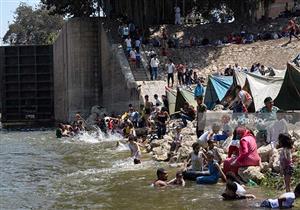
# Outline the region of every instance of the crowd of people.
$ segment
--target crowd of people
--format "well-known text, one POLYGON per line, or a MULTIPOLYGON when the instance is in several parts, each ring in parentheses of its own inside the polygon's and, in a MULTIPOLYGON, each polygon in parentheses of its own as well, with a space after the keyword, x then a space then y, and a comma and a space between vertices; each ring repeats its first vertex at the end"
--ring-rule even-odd
MULTIPOLYGON (((202 126, 199 131, 198 126, 196 126, 198 139, 192 146, 192 151, 186 160, 183 168, 176 172, 176 177, 169 183, 167 180, 167 171, 163 168, 157 169, 157 179, 153 182, 153 186, 158 187, 166 187, 170 185, 175 185, 184 186, 186 180, 194 181, 198 184, 216 184, 220 178, 227 184, 223 195, 224 200, 230 200, 252 198, 256 197, 250 194, 246 194, 245 185, 251 186, 255 183, 246 172, 248 168, 252 166, 261 167, 261 159, 258 153, 258 144, 256 135, 248 128, 244 125, 238 125, 234 130, 230 125, 230 116, 225 114, 221 119, 222 125, 214 123, 209 130, 204 131, 202 126), (219 153, 223 149, 227 154, 227 158, 223 161, 219 153)), ((293 150, 293 142, 292 138, 288 133, 287 125, 280 110, 274 106, 271 97, 265 99, 265 105, 259 112, 267 121, 273 121, 267 129, 266 135, 263 141, 264 145, 270 144, 274 150, 279 149, 280 173, 284 179, 286 192, 277 199, 267 199, 261 203, 261 207, 274 208, 291 208, 294 202, 300 195, 300 184, 298 184, 293 193, 291 186, 291 178, 293 175, 293 160, 292 156, 293 150)), ((182 139, 180 132, 183 127, 176 127, 173 144, 170 149, 176 153, 181 145, 182 139)), ((205 107, 202 103, 202 97, 197 99, 198 106, 197 109, 197 124, 203 122, 205 107)))
MULTIPOLYGON (((128 145, 134 164, 142 164, 142 149, 157 139, 163 139, 168 132, 173 132, 174 139, 170 144, 170 149, 168 156, 169 162, 177 154, 183 143, 184 139, 181 131, 190 123, 196 121, 196 131, 197 139, 192 146, 192 152, 188 155, 183 168, 176 173, 176 177, 168 182, 168 172, 163 168, 157 169, 157 178, 152 185, 156 187, 165 187, 172 185, 185 186, 185 180, 195 181, 196 184, 217 184, 220 178, 226 183, 226 188, 222 195, 225 200, 255 198, 254 195, 247 194, 245 185, 253 183, 246 171, 251 166, 261 167, 261 158, 257 152, 258 144, 271 144, 274 149, 278 148, 280 152, 280 164, 281 174, 284 178, 286 192, 277 199, 269 199, 262 202, 261 206, 271 208, 291 208, 295 199, 300 198, 300 183, 292 193, 291 180, 293 173, 293 162, 292 158, 293 142, 283 118, 280 116, 281 110, 274 106, 272 98, 268 97, 264 100, 265 106, 259 112, 265 120, 276 121, 273 125, 267 129, 259 130, 258 135, 254 135, 253 131, 242 124, 234 128, 230 125, 230 116, 224 115, 221 120, 221 124, 215 123, 208 129, 205 123, 207 108, 203 101, 203 78, 198 78, 196 73, 185 63, 175 65, 172 59, 168 59, 166 66, 168 87, 172 88, 174 84, 174 75, 177 71, 178 86, 196 84, 195 97, 197 108, 185 101, 179 112, 170 116, 168 97, 162 94, 161 99, 155 94, 150 100, 149 95, 144 95, 144 103, 138 108, 130 104, 126 112, 118 116, 97 116, 96 123, 91 127, 99 129, 106 134, 113 134, 118 133, 128 140, 128 145), (182 122, 175 126, 171 123, 173 118, 179 118, 182 122), (227 158, 223 161, 219 150, 224 150, 227 154, 227 158)), ((126 45, 127 56, 134 65, 140 65, 140 48, 143 40, 139 29, 132 23, 121 26, 120 31, 126 45)), ((56 132, 57 137, 71 137, 81 132, 87 131, 91 128, 77 112, 73 124, 60 124, 56 132)), ((237 84, 235 91, 236 97, 227 105, 236 113, 247 113, 253 100, 250 94, 237 84)), ((178 47, 179 43, 176 35, 170 39, 164 30, 162 41, 162 55, 167 55, 166 47, 178 47)), ((152 54, 149 64, 152 80, 156 80, 159 74, 160 62, 156 54, 152 54)), ((232 35, 228 37, 227 42, 239 43, 254 40, 253 36, 249 38, 243 27, 239 36, 232 35)), ((251 67, 250 72, 259 72, 263 75, 267 72, 264 66, 258 63, 251 67)), ((233 72, 244 70, 236 63, 233 68, 229 66, 225 70, 224 75, 231 76, 233 72)), ((287 28, 290 32, 290 37, 294 36, 297 38, 294 18, 287 28)), ((175 12, 178 18, 178 8, 175 8, 175 12)), ((196 39, 191 39, 191 43, 196 43, 196 39)))

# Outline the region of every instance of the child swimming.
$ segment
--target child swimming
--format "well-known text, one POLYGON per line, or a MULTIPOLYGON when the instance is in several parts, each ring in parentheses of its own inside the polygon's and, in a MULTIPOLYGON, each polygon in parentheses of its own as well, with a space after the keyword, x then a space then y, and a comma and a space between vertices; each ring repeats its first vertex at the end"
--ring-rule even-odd
POLYGON ((224 193, 222 195, 223 199, 226 200, 232 200, 246 199, 248 198, 253 199, 257 198, 255 196, 251 194, 247 194, 241 195, 237 193, 238 189, 238 187, 237 183, 233 182, 229 180, 228 180, 226 184, 226 188, 224 193))
POLYGON ((176 173, 176 177, 167 183, 170 185, 172 185, 185 186, 185 182, 183 178, 183 175, 181 171, 179 171, 176 173))
POLYGON ((262 202, 260 206, 260 207, 271 208, 292 208, 295 200, 300 197, 300 184, 298 184, 295 189, 294 192, 289 192, 282 194, 279 198, 275 199, 268 199, 262 202))

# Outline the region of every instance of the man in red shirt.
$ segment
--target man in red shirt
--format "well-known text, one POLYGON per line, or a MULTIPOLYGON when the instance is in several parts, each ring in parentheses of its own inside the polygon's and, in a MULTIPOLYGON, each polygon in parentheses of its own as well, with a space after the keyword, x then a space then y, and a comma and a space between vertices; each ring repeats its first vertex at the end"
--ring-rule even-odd
POLYGON ((295 17, 293 18, 288 22, 287 31, 289 31, 289 35, 290 39, 289 42, 291 42, 292 38, 292 36, 296 37, 299 41, 300 40, 298 36, 296 34, 297 28, 299 27, 296 23, 296 19, 295 17))

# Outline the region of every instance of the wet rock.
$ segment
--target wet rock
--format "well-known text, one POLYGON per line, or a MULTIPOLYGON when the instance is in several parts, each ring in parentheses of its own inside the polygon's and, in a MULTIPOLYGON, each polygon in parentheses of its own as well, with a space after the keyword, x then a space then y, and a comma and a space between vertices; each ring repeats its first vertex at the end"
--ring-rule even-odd
POLYGON ((163 139, 154 139, 156 140, 152 140, 150 144, 151 148, 154 148, 159 147, 165 142, 167 141, 163 139))
POLYGON ((185 146, 187 145, 180 147, 178 151, 178 157, 177 161, 180 162, 182 162, 187 159, 189 155, 192 151, 192 148, 189 146, 185 146))
POLYGON ((270 144, 269 145, 263 146, 262 145, 259 149, 258 147, 258 153, 261 158, 261 161, 264 162, 269 162, 270 158, 272 154, 272 150, 273 150, 270 144))
POLYGON ((195 131, 194 130, 191 126, 193 124, 189 123, 188 122, 188 126, 182 129, 181 134, 184 135, 195 135, 195 131))
POLYGON ((153 148, 152 153, 153 151, 153 159, 159 161, 166 161, 170 158, 168 156, 170 149, 170 145, 168 143, 164 143, 158 147, 153 148))
POLYGON ((264 174, 261 173, 261 169, 260 166, 252 166, 248 167, 245 171, 243 171, 244 176, 247 177, 252 180, 258 183, 260 183, 263 178, 264 178, 264 174))
POLYGON ((274 172, 279 173, 280 171, 280 167, 279 154, 279 150, 275 149, 272 152, 270 159, 269 166, 274 172))
POLYGON ((268 162, 262 162, 261 165, 261 172, 264 173, 271 172, 272 170, 270 167, 268 162))

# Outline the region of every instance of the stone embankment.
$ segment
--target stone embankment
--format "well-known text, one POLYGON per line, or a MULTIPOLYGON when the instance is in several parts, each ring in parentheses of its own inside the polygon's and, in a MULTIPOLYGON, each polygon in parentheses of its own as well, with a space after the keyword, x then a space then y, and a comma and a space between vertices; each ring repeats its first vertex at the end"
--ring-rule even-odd
MULTIPOLYGON (((146 149, 152 154, 153 159, 157 161, 166 161, 173 166, 182 167, 184 162, 187 158, 190 152, 192 152, 192 144, 197 141, 196 133, 194 128, 193 123, 188 123, 188 126, 182 129, 181 134, 182 132, 183 138, 182 147, 179 148, 178 152, 172 155, 171 157, 169 156, 171 144, 174 138, 174 127, 180 124, 180 120, 174 120, 169 128, 169 132, 165 135, 163 139, 153 139, 146 149)), ((259 183, 264 177, 264 174, 268 172, 280 173, 279 157, 280 149, 274 149, 269 145, 258 147, 258 152, 261 158, 262 162, 261 167, 249 167, 245 172, 253 180, 259 183)), ((295 141, 294 145, 295 149, 293 155, 295 163, 298 163, 300 160, 297 159, 297 152, 300 152, 300 129, 296 130, 291 129, 290 133, 293 137, 295 141)), ((224 162, 227 156, 225 148, 218 147, 219 152, 224 162)))

